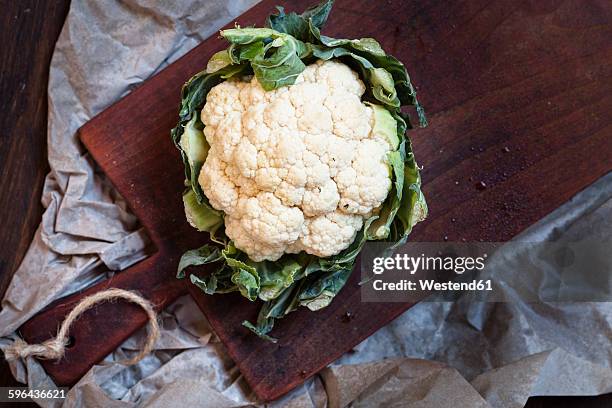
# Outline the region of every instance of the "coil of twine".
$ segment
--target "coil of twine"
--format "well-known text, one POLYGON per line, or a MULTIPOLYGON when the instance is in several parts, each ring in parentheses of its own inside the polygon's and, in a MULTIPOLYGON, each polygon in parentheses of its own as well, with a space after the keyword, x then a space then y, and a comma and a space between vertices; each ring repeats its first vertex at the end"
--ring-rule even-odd
POLYGON ((6 360, 10 361, 31 356, 37 357, 43 359, 62 359, 69 341, 68 335, 71 324, 83 313, 98 303, 105 301, 110 301, 121 299, 134 303, 140 306, 147 314, 149 321, 146 340, 138 354, 128 359, 117 362, 124 365, 132 365, 143 359, 147 355, 151 352, 160 333, 159 325, 157 319, 157 315, 151 303, 146 299, 134 292, 116 288, 112 288, 83 298, 67 316, 62 323, 55 338, 50 339, 40 344, 29 344, 20 339, 16 340, 11 346, 4 350, 6 360))

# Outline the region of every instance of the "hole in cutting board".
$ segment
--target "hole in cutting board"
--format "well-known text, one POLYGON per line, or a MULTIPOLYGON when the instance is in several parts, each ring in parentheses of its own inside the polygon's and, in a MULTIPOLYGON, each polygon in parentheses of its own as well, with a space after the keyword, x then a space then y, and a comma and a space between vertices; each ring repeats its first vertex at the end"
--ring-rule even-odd
POLYGON ((65 348, 69 349, 73 347, 74 347, 76 341, 74 336, 70 335, 69 334, 65 348))

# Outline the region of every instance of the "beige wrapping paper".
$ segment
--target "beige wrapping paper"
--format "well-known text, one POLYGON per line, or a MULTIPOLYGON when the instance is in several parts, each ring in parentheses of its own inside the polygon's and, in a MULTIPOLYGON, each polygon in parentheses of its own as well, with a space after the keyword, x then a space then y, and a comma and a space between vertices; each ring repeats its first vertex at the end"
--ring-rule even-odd
MULTIPOLYGON (((85 122, 253 5, 256 0, 220 1, 79 0, 74 1, 56 47, 50 68, 48 145, 51 171, 45 183, 42 201, 46 209, 39 229, 3 300, 0 321, 0 348, 13 342, 15 329, 52 300, 83 288, 146 257, 147 237, 136 221, 76 140, 75 131, 85 122)), ((593 395, 612 392, 612 304, 599 303, 530 305, 519 302, 502 304, 470 304, 461 300, 455 303, 424 303, 417 305, 297 389, 269 405, 275 407, 342 407, 348 404, 358 407, 387 406, 418 407, 522 407, 530 395, 593 395)), ((258 402, 190 297, 183 297, 161 314, 162 334, 153 353, 136 365, 128 368, 112 362, 134 353, 144 336, 144 330, 130 338, 101 364, 92 368, 69 392, 66 401, 38 401, 48 407, 165 407, 169 406, 232 407, 254 405, 258 402)), ((608 175, 518 237, 524 240, 574 240, 586 236, 612 241, 612 175, 608 175)), ((34 388, 55 387, 36 359, 10 364, 16 378, 34 388)))

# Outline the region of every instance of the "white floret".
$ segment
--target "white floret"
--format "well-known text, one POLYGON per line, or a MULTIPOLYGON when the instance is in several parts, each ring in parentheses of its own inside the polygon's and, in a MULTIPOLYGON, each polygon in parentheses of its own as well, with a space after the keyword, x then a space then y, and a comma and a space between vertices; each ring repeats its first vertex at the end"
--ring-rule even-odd
POLYGON ((217 85, 211 89, 207 96, 207 100, 214 100, 214 103, 210 104, 207 103, 202 110, 201 118, 203 123, 209 126, 216 127, 223 118, 228 114, 234 111, 240 112, 244 110, 243 105, 239 98, 240 91, 245 87, 239 81, 226 81, 217 85))
POLYGON ((321 186, 311 188, 305 191, 303 198, 302 210, 306 216, 313 216, 325 214, 333 211, 337 208, 340 197, 336 184, 333 180, 329 179, 326 183, 321 186))
POLYGON ((236 111, 232 111, 225 116, 220 122, 215 132, 214 144, 217 148, 218 153, 221 159, 226 162, 230 162, 234 151, 242 138, 241 113, 236 111))
POLYGON ((250 178, 254 178, 258 167, 257 160, 258 152, 255 146, 246 138, 242 138, 236 149, 234 151, 232 161, 239 172, 243 177, 250 178))
POLYGON ((264 110, 263 117, 264 122, 268 128, 273 129, 283 127, 292 129, 296 128, 297 121, 294 108, 287 93, 283 96, 279 96, 270 101, 264 110))
POLYGON ((331 94, 325 101, 325 105, 332 114, 333 122, 333 133, 337 136, 342 138, 360 140, 367 137, 370 133, 371 129, 372 112, 370 108, 362 104, 358 96, 351 94, 331 94))
POLYGON ((225 231, 228 236, 232 237, 235 246, 248 254, 251 259, 257 262, 277 259, 281 257, 285 251, 285 245, 279 245, 275 246, 271 245, 266 245, 263 241, 252 238, 243 228, 241 218, 226 216, 225 219, 225 231))
POLYGON ((303 155, 303 160, 306 172, 307 177, 307 181, 306 186, 310 188, 315 187, 321 186, 327 182, 331 177, 328 166, 322 161, 322 157, 315 154, 310 151, 305 151, 303 155))
MULTIPOLYGON (((296 116, 301 117, 303 114, 302 108, 306 106, 313 105, 319 106, 322 105, 329 92, 328 88, 325 84, 308 81, 302 81, 290 87, 289 96, 292 104, 296 109, 296 116)), ((305 76, 310 67, 308 67, 301 76, 305 76)))
POLYGON ((235 183, 226 175, 226 171, 227 164, 218 158, 215 148, 211 148, 209 152, 206 160, 199 175, 198 181, 213 207, 229 214, 232 214, 238 200, 238 193, 235 183))
POLYGON ((311 135, 321 135, 328 134, 334 129, 334 123, 332 119, 332 114, 326 106, 317 104, 306 104, 301 109, 301 115, 298 119, 298 129, 311 135))
POLYGON ((290 207, 283 205, 281 201, 271 193, 267 192, 260 192, 257 196, 246 198, 240 198, 237 209, 242 218, 242 226, 244 230, 251 238, 265 243, 274 246, 286 244, 295 241, 299 236, 304 219, 302 211, 295 207, 290 207))
POLYGON ((331 61, 318 61, 315 65, 319 66, 316 72, 316 77, 318 81, 327 83, 329 89, 340 89, 348 93, 361 97, 365 91, 365 87, 363 83, 359 78, 357 73, 349 68, 348 66, 342 63, 333 60, 331 61))
POLYGON ((306 171, 303 163, 299 162, 289 168, 285 178, 277 187, 274 192, 275 196, 279 198, 286 206, 301 206, 305 192, 305 188, 307 177, 306 171))
POLYGON ((308 253, 321 257, 327 257, 338 253, 350 245, 353 241, 357 233, 361 229, 363 222, 363 218, 357 215, 346 214, 336 211, 327 214, 312 218, 306 218, 304 225, 304 231, 299 240, 299 247, 308 253))
POLYGON ((351 166, 352 161, 355 153, 356 147, 358 142, 341 138, 334 135, 324 134, 315 134, 304 137, 305 144, 309 151, 317 156, 321 162, 327 165, 331 177, 335 177, 339 170, 351 166))
POLYGON ((347 213, 366 215, 381 204, 387 196, 391 187, 390 168, 386 161, 386 154, 388 150, 387 144, 381 141, 369 139, 358 145, 351 166, 340 171, 335 179, 341 195, 339 206, 340 210, 347 213))
POLYGON ((386 198, 391 182, 386 156, 391 146, 372 133, 373 109, 360 101, 366 88, 356 73, 344 64, 334 61, 318 61, 305 69, 293 85, 266 92, 255 78, 244 81, 228 80, 212 88, 201 114, 206 139, 211 147, 198 180, 213 207, 225 213, 225 228, 227 236, 254 261, 275 260, 284 254, 302 251, 321 257, 333 256, 349 246, 362 226, 364 218, 375 212, 386 198))

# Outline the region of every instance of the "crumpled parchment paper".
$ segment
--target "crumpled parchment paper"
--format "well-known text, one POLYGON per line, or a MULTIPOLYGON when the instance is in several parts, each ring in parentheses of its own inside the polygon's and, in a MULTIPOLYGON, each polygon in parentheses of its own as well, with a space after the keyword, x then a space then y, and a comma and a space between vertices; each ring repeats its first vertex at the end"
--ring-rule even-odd
MULTIPOLYGON (((147 238, 121 197, 117 195, 76 140, 75 131, 85 122, 253 5, 257 0, 219 1, 169 1, 127 0, 122 2, 74 1, 55 49, 50 69, 48 142, 51 171, 45 182, 42 201, 46 209, 34 239, 3 300, 0 315, 0 349, 14 341, 16 328, 54 299, 84 288, 146 257, 147 238)), ((612 392, 612 303, 537 304, 513 303, 470 303, 461 299, 454 303, 420 303, 291 393, 269 405, 276 407, 323 407, 400 405, 406 407, 521 407, 531 395, 595 395, 612 392)), ((182 297, 160 315, 163 329, 155 351, 134 367, 125 367, 112 362, 134 353, 146 334, 141 330, 105 359, 105 364, 94 366, 69 392, 66 401, 38 401, 42 406, 91 407, 162 407, 173 406, 233 407, 257 404, 255 397, 190 297, 182 297)), ((516 238, 524 241, 594 239, 612 240, 612 174, 609 174, 516 238)), ((10 364, 16 378, 34 388, 51 388, 55 386, 35 359, 10 364)))

